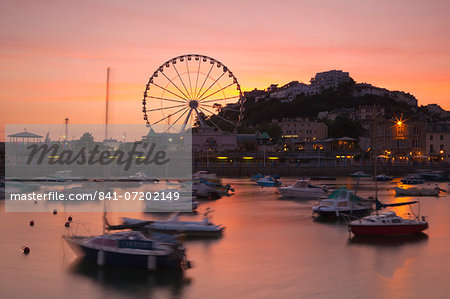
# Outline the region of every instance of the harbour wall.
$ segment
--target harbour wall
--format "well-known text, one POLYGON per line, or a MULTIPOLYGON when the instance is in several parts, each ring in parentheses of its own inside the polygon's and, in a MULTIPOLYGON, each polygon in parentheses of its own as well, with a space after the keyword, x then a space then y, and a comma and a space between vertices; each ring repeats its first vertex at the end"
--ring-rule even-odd
MULTIPOLYGON (((321 176, 337 177, 338 176, 348 176, 352 173, 360 171, 373 175, 374 173, 374 167, 369 165, 363 166, 324 166, 320 167, 314 166, 265 166, 267 167, 256 165, 208 165, 199 163, 195 163, 193 167, 194 171, 206 170, 209 172, 215 173, 220 176, 229 177, 242 177, 251 176, 257 173, 266 174, 276 174, 282 176, 300 177, 321 176)), ((448 173, 450 167, 443 165, 424 166, 416 165, 404 166, 380 165, 377 168, 377 174, 385 174, 393 176, 403 176, 420 171, 441 171, 448 173)))

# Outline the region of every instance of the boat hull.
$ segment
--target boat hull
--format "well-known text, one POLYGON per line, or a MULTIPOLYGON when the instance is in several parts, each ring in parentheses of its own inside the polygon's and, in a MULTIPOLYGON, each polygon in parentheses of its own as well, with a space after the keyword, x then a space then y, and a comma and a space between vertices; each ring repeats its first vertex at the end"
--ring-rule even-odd
POLYGON ((325 209, 321 209, 320 207, 313 210, 314 211, 312 212, 320 217, 328 218, 332 218, 343 217, 343 215, 341 214, 347 215, 351 215, 360 217, 363 216, 371 214, 372 208, 357 209, 351 210, 338 210, 340 211, 325 209))
POLYGON ((438 189, 405 189, 397 187, 394 187, 394 189, 396 193, 397 196, 439 196, 440 190, 438 189))
MULTIPOLYGON (((120 267, 127 268, 131 268, 148 269, 148 259, 150 255, 144 254, 140 255, 130 254, 105 250, 103 250, 103 261, 102 266, 120 267)), ((99 249, 94 248, 80 244, 80 242, 76 240, 78 238, 65 237, 66 242, 70 245, 72 249, 80 255, 85 256, 87 260, 98 264, 99 249)), ((175 255, 153 255, 156 261, 155 264, 155 269, 164 268, 170 268, 181 269, 182 265, 182 260, 175 257, 175 255)))
MULTIPOLYGON (((222 235, 226 227, 219 225, 206 225, 200 224, 203 222, 194 222, 187 224, 181 224, 176 222, 170 221, 155 221, 152 223, 144 226, 143 229, 150 231, 154 231, 169 234, 182 234, 189 237, 205 237, 209 236, 214 237, 222 235)), ((123 220, 124 224, 135 224, 141 222, 143 220, 128 218, 124 217, 123 220)))
POLYGON ((280 185, 282 183, 276 182, 260 182, 258 181, 256 182, 258 186, 265 187, 276 187, 280 185))
POLYGON ((349 227, 352 233, 356 236, 366 236, 370 235, 375 236, 398 236, 419 234, 420 233, 428 228, 428 223, 424 223, 410 224, 388 225, 376 225, 354 224, 350 224, 349 227))
POLYGON ((218 237, 222 235, 224 230, 223 228, 219 230, 213 231, 203 231, 184 229, 185 230, 176 229, 152 227, 151 231, 154 231, 169 234, 182 234, 186 236, 187 237, 218 237))

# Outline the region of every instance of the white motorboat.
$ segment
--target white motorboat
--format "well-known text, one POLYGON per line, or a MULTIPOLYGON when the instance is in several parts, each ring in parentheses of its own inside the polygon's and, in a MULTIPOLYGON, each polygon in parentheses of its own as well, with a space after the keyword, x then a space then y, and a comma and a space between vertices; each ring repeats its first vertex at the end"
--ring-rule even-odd
POLYGON ((218 236, 222 234, 225 228, 224 226, 215 224, 210 221, 210 211, 208 208, 205 213, 202 221, 184 221, 178 220, 178 213, 175 214, 173 218, 165 221, 149 221, 137 219, 127 218, 126 217, 122 218, 124 225, 133 225, 141 223, 147 223, 141 228, 143 229, 168 233, 181 233, 187 236, 218 236))
POLYGON ((369 199, 364 199, 355 195, 354 192, 344 188, 339 188, 331 193, 330 196, 324 199, 320 200, 319 204, 312 207, 313 214, 325 217, 338 217, 342 214, 351 215, 366 215, 370 213, 372 209, 372 205, 373 201, 369 199))
POLYGON ((394 187, 395 192, 397 196, 439 196, 439 194, 441 190, 439 187, 431 188, 407 188, 409 189, 398 187, 394 187))
POLYGON ((326 187, 322 187, 309 184, 309 180, 297 180, 292 186, 278 187, 278 191, 283 197, 304 198, 316 198, 320 196, 325 196, 327 192, 326 187))

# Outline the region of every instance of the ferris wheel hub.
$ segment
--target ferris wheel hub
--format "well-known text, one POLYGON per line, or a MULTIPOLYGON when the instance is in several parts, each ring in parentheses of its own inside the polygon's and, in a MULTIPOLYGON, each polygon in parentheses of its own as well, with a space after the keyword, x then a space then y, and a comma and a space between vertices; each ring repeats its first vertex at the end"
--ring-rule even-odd
POLYGON ((199 104, 198 100, 193 100, 189 101, 189 106, 191 109, 195 109, 197 108, 199 104))

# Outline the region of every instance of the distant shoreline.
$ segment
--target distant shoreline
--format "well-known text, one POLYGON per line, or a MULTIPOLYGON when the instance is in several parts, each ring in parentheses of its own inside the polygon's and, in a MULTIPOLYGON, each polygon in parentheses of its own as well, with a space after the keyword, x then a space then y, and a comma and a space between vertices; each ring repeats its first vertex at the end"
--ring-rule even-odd
MULTIPOLYGON (((206 170, 223 177, 244 177, 251 176, 257 173, 266 174, 276 174, 281 176, 294 177, 326 176, 331 177, 341 177, 350 176, 350 174, 358 171, 362 171, 369 174, 373 174, 374 168, 372 165, 358 166, 323 166, 319 168, 316 166, 301 166, 297 167, 277 166, 267 166, 265 167, 257 165, 253 166, 243 165, 211 165, 208 167, 205 165, 195 164, 192 171, 206 170)), ((418 165, 404 166, 377 165, 377 174, 385 174, 397 177, 401 177, 411 173, 416 173, 420 170, 427 171, 442 171, 448 174, 448 166, 444 165, 422 166, 418 165)))

